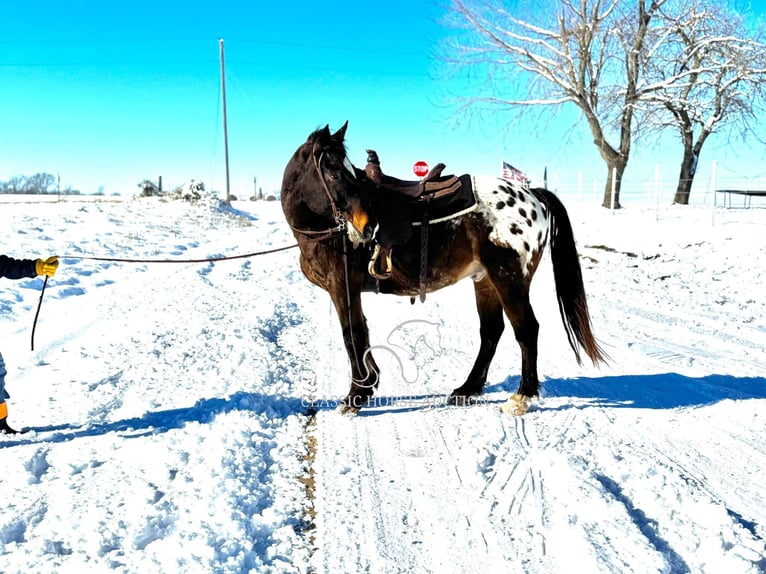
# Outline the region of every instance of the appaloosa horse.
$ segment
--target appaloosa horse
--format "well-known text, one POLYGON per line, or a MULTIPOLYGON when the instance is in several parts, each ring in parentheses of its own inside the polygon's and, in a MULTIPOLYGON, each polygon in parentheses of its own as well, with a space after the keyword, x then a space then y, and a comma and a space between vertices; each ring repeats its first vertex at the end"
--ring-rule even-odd
POLYGON ((539 327, 529 300, 530 283, 546 246, 549 242, 559 309, 570 344, 579 363, 581 350, 596 364, 607 359, 593 335, 573 233, 566 209, 555 195, 544 189, 522 189, 520 185, 497 178, 473 178, 478 208, 453 219, 428 226, 429 240, 427 246, 428 275, 423 286, 420 233, 415 233, 403 244, 395 247, 390 277, 377 281, 367 272, 379 220, 374 209, 392 199, 391 190, 381 189, 347 159, 344 141, 347 123, 333 135, 327 126, 312 133, 293 155, 285 169, 281 192, 282 210, 300 246, 300 266, 307 279, 329 292, 339 318, 352 370, 351 388, 339 407, 343 413, 355 413, 368 401, 379 381, 379 370, 371 353, 368 331, 360 297, 363 290, 415 297, 423 291, 433 292, 470 276, 474 282, 476 304, 480 320, 481 345, 475 363, 465 382, 451 393, 451 402, 462 405, 483 392, 488 370, 504 328, 503 312, 508 317, 521 350, 521 380, 517 392, 510 397, 503 410, 517 414, 525 413, 532 398, 538 395, 537 352, 539 327))

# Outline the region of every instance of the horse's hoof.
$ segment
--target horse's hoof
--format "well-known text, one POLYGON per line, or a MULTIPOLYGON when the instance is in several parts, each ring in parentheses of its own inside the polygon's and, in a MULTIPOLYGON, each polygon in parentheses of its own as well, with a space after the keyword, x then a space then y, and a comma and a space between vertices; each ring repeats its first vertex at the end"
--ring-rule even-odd
POLYGON ((525 414, 528 410, 531 402, 531 398, 515 392, 502 406, 501 409, 503 413, 518 416, 525 414))
POLYGON ((370 404, 371 394, 370 396, 360 395, 352 395, 345 397, 338 407, 339 412, 344 415, 355 415, 360 411, 362 407, 370 404))
POLYGON ((343 403, 340 403, 337 408, 337 410, 341 415, 348 416, 353 416, 357 414, 361 410, 360 407, 357 407, 343 403))

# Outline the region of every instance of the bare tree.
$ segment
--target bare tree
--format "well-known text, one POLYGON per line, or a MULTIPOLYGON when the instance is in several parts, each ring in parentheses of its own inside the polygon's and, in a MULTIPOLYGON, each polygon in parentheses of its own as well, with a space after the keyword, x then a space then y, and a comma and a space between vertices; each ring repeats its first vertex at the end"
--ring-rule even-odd
POLYGON ((25 193, 38 194, 46 194, 52 189, 56 182, 56 178, 52 174, 44 173, 38 173, 25 178, 24 191, 25 193))
POLYGON ((710 135, 718 131, 727 132, 741 141, 750 136, 760 139, 754 128, 766 100, 766 47, 763 43, 763 30, 753 30, 751 39, 744 37, 747 32, 746 23, 740 14, 728 12, 721 3, 708 0, 689 0, 673 14, 664 13, 659 16, 669 39, 647 64, 647 75, 659 86, 648 98, 644 116, 647 125, 662 128, 669 125, 678 131, 683 147, 683 154, 674 202, 687 205, 702 148, 710 135), (656 113, 658 109, 665 110, 665 114, 656 113))
POLYGON ((446 58, 461 66, 485 67, 489 73, 502 75, 506 86, 525 80, 526 94, 508 98, 494 95, 467 98, 470 104, 480 103, 516 107, 576 105, 584 116, 598 151, 608 170, 603 206, 612 205, 612 188, 614 182, 614 205, 619 207, 620 182, 629 158, 634 132, 634 116, 638 104, 653 87, 644 85, 644 67, 650 56, 666 38, 651 31, 650 24, 666 0, 636 0, 632 2, 617 0, 563 0, 549 3, 549 7, 536 3, 536 13, 525 18, 518 11, 512 14, 497 0, 452 0, 452 12, 460 25, 471 33, 451 47, 455 55, 446 58))
POLYGON ((13 176, 7 181, 1 184, 3 193, 13 194, 17 194, 24 193, 24 189, 26 185, 26 178, 23 176, 13 176))

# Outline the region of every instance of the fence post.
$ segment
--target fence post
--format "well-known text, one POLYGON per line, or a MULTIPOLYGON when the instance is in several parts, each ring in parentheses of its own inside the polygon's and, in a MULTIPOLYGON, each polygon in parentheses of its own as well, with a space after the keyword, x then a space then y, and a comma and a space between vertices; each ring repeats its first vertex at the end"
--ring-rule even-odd
POLYGON ((659 214, 660 192, 660 166, 658 163, 655 168, 655 179, 654 183, 655 189, 655 201, 656 217, 656 221, 660 220, 659 219, 659 214))
POLYGON ((711 177, 709 185, 709 189, 712 193, 712 202, 711 200, 712 208, 711 225, 715 224, 716 199, 717 195, 716 189, 716 183, 717 161, 713 159, 711 166, 711 177))

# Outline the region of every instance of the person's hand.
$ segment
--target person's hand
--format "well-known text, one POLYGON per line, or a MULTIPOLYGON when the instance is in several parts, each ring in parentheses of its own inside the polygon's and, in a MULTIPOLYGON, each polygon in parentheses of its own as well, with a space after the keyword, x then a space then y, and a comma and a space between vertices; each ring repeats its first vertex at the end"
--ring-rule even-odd
POLYGON ((37 259, 35 264, 36 268, 36 273, 39 275, 46 275, 49 277, 53 277, 55 274, 59 264, 58 258, 55 255, 46 259, 37 259))

